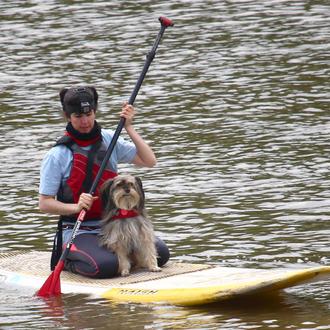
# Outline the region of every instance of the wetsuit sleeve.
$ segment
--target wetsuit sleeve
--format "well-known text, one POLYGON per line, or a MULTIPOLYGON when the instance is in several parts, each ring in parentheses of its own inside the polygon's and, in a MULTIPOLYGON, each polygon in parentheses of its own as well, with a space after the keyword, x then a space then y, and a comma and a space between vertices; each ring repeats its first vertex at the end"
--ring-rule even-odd
MULTIPOLYGON (((136 155, 137 151, 135 146, 134 143, 130 142, 126 140, 122 137, 120 136, 118 139, 114 149, 114 152, 111 158, 114 163, 131 163, 136 155)), ((113 134, 113 132, 111 132, 107 130, 108 131, 103 131, 103 135, 104 141, 108 147, 109 143, 110 144, 113 134)))
POLYGON ((65 173, 68 162, 66 159, 65 151, 66 147, 58 146, 53 148, 47 153, 42 162, 40 172, 40 176, 39 193, 45 195, 52 196, 56 196, 59 189, 61 183, 66 173, 65 173))
POLYGON ((135 146, 134 143, 130 142, 127 141, 122 138, 119 138, 117 142, 117 151, 118 163, 131 163, 136 155, 137 151, 135 146))

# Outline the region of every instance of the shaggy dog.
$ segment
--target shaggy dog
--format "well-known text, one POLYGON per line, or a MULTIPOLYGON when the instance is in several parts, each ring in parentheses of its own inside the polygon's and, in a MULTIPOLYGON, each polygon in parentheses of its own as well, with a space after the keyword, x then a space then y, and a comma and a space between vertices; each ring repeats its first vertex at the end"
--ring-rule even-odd
POLYGON ((101 221, 100 244, 115 252, 118 258, 119 264, 119 273, 123 276, 129 275, 132 266, 139 268, 146 268, 151 271, 156 272, 161 270, 157 264, 157 254, 155 244, 155 236, 151 221, 148 219, 144 205, 145 198, 141 180, 137 177, 129 175, 120 175, 112 179, 106 181, 103 185, 101 191, 101 195, 103 207, 103 217, 101 221))

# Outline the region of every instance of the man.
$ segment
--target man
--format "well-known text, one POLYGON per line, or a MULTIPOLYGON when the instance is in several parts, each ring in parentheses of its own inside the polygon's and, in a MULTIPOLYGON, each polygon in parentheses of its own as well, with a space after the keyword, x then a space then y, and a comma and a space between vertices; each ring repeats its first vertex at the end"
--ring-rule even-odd
MULTIPOLYGON (((135 130, 133 126, 134 107, 126 102, 123 104, 120 116, 125 118, 125 129, 132 142, 125 141, 120 136, 104 171, 94 196, 87 193, 97 172, 114 132, 102 129, 96 120, 96 114, 98 102, 98 94, 95 88, 87 86, 60 90, 60 98, 67 124, 65 134, 46 155, 42 163, 40 174, 39 199, 39 207, 42 212, 60 215, 57 233, 54 240, 51 268, 54 268, 60 256, 63 244, 67 243, 71 236, 72 229, 79 213, 83 208, 87 210, 86 216, 79 230, 66 261, 65 269, 91 277, 101 278, 116 276, 118 269, 118 261, 116 256, 113 252, 100 247, 98 243, 98 237, 101 214, 101 202, 99 198, 99 189, 103 182, 117 176, 117 163, 131 163, 138 166, 153 167, 156 163, 156 157, 151 148, 135 130)), ((159 266, 165 264, 169 257, 169 252, 165 243, 158 239, 156 245, 159 257, 158 262, 159 266)))

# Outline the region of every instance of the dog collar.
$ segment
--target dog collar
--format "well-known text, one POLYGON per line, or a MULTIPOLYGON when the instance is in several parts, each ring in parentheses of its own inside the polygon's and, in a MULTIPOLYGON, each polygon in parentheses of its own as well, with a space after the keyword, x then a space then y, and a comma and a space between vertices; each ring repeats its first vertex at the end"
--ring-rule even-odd
POLYGON ((118 209, 117 213, 111 218, 112 220, 128 218, 135 217, 139 215, 135 210, 130 210, 118 209))

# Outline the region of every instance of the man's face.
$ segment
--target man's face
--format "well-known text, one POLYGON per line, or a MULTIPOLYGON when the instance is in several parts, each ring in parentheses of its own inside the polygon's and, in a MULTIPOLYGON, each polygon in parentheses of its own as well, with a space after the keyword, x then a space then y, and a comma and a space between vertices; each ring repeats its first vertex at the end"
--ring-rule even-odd
POLYGON ((73 128, 80 132, 81 133, 88 133, 93 129, 96 116, 95 117, 95 112, 96 111, 92 110, 90 112, 82 114, 78 113, 72 113, 70 116, 69 120, 71 121, 73 128))

